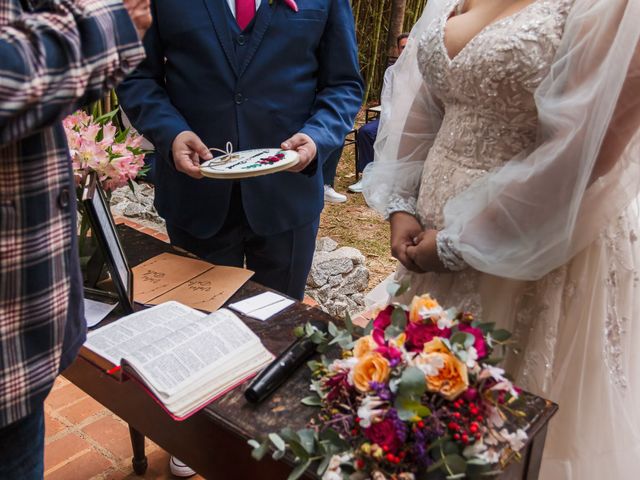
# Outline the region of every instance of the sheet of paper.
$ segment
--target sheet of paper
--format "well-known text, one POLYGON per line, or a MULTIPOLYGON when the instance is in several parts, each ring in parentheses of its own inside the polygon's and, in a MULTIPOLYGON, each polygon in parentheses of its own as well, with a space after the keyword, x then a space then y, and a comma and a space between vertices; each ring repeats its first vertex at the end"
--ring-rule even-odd
POLYGON ((113 304, 110 304, 88 299, 84 298, 84 306, 85 316, 87 323, 88 328, 91 328, 95 326, 108 316, 108 315, 117 305, 117 303, 113 304))
POLYGON ((294 301, 289 299, 283 298, 282 300, 276 303, 262 308, 254 311, 247 315, 251 317, 262 321, 266 320, 285 309, 294 303, 294 301))
POLYGON ((253 318, 264 321, 283 310, 294 303, 294 301, 272 292, 266 292, 230 305, 230 308, 253 318))
POLYGON ((160 304, 170 300, 176 301, 197 309, 212 312, 217 310, 254 274, 250 270, 221 266, 210 265, 211 268, 170 291, 148 302, 152 304, 160 304))
POLYGON ((211 268, 212 264, 201 260, 165 253, 152 258, 133 268, 134 280, 134 301, 145 304, 195 277, 211 268))

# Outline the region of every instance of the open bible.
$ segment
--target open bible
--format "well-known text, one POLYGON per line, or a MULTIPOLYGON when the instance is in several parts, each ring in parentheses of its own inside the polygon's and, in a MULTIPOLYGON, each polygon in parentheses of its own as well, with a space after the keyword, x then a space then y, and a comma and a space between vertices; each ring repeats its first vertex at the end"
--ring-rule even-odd
POLYGON ((121 365, 125 374, 138 381, 175 420, 183 420, 224 394, 252 377, 273 360, 273 356, 263 345, 258 337, 231 311, 222 309, 210 314, 205 314, 177 302, 171 301, 130 315, 89 333, 84 347, 114 365, 121 365))

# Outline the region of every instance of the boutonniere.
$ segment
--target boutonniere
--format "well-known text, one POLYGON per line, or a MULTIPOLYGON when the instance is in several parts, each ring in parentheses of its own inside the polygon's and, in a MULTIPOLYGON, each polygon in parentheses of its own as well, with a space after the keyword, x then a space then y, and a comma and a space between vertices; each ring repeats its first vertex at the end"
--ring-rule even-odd
MULTIPOLYGON (((295 0, 282 0, 284 4, 288 6, 289 8, 295 12, 298 12, 298 8, 297 4, 295 0)), ((269 5, 273 5, 273 4, 275 0, 269 0, 269 5)))

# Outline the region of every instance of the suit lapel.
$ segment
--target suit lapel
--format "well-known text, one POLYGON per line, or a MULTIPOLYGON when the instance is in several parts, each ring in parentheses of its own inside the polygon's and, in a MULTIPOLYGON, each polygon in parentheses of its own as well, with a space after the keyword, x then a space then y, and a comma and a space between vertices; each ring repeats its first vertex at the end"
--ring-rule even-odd
POLYGON ((267 30, 271 22, 274 13, 280 2, 273 2, 273 5, 269 5, 269 0, 262 0, 260 7, 256 13, 255 23, 253 29, 250 42, 243 62, 238 75, 242 75, 248 66, 260 45, 267 30))
POLYGON ((203 0, 206 7, 220 43, 230 65, 236 76, 239 76, 237 62, 233 42, 226 18, 227 13, 224 9, 228 8, 226 4, 226 0, 203 0))

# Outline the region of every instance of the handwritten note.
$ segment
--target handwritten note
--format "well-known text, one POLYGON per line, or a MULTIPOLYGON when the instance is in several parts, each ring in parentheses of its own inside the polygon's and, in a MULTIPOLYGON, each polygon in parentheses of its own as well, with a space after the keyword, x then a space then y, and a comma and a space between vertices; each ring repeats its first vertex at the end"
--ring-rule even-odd
POLYGON ((156 305, 168 301, 173 300, 200 310, 212 312, 219 308, 253 275, 252 271, 240 268, 220 266, 196 259, 165 253, 151 259, 139 265, 133 269, 134 279, 134 300, 141 303, 156 305))

